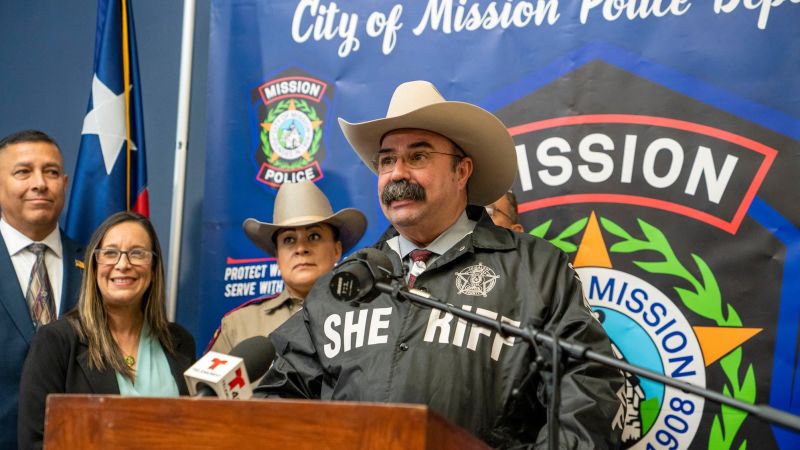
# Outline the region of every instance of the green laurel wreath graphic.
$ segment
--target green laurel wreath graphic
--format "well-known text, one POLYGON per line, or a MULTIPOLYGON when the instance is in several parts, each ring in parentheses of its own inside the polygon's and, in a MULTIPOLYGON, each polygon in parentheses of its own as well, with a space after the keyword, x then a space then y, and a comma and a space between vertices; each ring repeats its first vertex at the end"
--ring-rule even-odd
MULTIPOLYGON (((716 278, 705 261, 696 254, 690 254, 700 274, 701 280, 694 276, 679 260, 665 236, 659 229, 640 219, 638 223, 645 239, 637 239, 611 220, 601 217, 600 221, 604 229, 622 240, 610 246, 609 251, 619 253, 655 252, 663 258, 659 261, 632 261, 640 268, 648 273, 674 276, 688 283, 691 289, 673 286, 685 307, 702 317, 714 321, 718 326, 742 327, 742 320, 731 304, 723 304, 721 293, 716 278)), ((756 385, 753 364, 748 364, 744 377, 740 381, 740 370, 742 363, 742 350, 741 346, 718 361, 729 382, 723 388, 724 395, 749 403, 755 403, 756 385)), ((710 449, 731 449, 736 436, 748 413, 721 404, 720 414, 715 414, 708 443, 710 449)), ((566 240, 580 233, 588 221, 587 217, 571 224, 550 242, 566 253, 571 253, 577 250, 577 245, 566 240)), ((529 233, 543 239, 553 221, 549 220, 531 230, 529 233)), ((747 446, 746 438, 739 446, 737 450, 745 450, 747 446)))
MULTIPOLYGON (((271 160, 274 151, 271 147, 269 141, 269 133, 263 126, 260 133, 260 139, 262 146, 262 150, 268 161, 276 167, 286 169, 296 169, 305 166, 309 162, 301 158, 297 158, 292 163, 282 159, 278 159, 273 162, 271 160)), ((274 108, 269 110, 266 117, 261 124, 271 124, 282 113, 288 109, 290 103, 289 99, 280 101, 274 108)), ((308 105, 307 101, 300 99, 293 99, 297 110, 305 113, 312 122, 320 119, 314 108, 308 105)), ((313 130, 314 134, 312 142, 308 152, 312 160, 320 148, 320 143, 322 135, 322 129, 319 127, 313 130)))
MULTIPOLYGON (((583 218, 573 223, 564 229, 559 235, 552 239, 547 240, 565 253, 572 253, 576 251, 578 247, 577 245, 567 240, 581 232, 585 227, 588 221, 588 218, 583 218)), ((552 224, 552 220, 548 220, 528 232, 530 234, 543 239, 552 224)))

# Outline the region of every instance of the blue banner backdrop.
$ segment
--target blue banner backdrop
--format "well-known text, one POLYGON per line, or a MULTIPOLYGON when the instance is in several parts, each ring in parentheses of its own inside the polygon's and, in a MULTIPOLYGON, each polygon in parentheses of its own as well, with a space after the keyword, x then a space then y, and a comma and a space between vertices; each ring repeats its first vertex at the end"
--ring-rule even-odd
MULTIPOLYGON (((207 342, 225 312, 247 300, 282 290, 277 265, 244 236, 241 223, 249 216, 268 221, 279 184, 311 178, 330 198, 335 210, 354 206, 365 212, 371 224, 359 247, 372 244, 388 225, 377 204, 376 179, 351 150, 335 122, 338 116, 356 122, 383 117, 395 85, 418 78, 433 81, 446 98, 476 103, 499 115, 516 139, 519 173, 514 186, 526 232, 545 238, 570 255, 583 280, 587 297, 613 340, 618 356, 682 380, 716 389, 732 397, 800 413, 800 376, 797 351, 800 320, 800 189, 794 188, 800 168, 800 0, 691 2, 686 0, 478 1, 363 2, 226 0, 213 2, 209 72, 209 118, 203 234, 204 252, 198 341, 207 342)), ((625 448, 737 449, 800 448, 800 436, 647 380, 628 377, 625 448)))

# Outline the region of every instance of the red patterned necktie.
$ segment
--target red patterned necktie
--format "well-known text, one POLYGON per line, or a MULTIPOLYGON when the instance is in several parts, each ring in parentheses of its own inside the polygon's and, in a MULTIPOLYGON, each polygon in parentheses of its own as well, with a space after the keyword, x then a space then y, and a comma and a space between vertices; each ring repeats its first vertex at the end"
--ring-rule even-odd
POLYGON ((49 323, 54 320, 54 313, 55 309, 54 304, 53 294, 45 262, 45 252, 47 248, 46 244, 34 243, 27 247, 37 257, 31 271, 26 297, 31 313, 32 320, 36 328, 49 323))
POLYGON ((413 261, 408 282, 408 287, 409 289, 413 288, 417 275, 424 271, 426 267, 426 263, 434 253, 432 251, 423 249, 416 249, 411 251, 409 255, 412 261, 413 261))

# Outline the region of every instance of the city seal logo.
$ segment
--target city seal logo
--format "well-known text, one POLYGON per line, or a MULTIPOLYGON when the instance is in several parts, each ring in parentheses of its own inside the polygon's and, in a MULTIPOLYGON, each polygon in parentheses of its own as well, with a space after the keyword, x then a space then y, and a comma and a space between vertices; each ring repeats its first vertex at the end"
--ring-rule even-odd
MULTIPOLYGON (((641 219, 635 219, 640 231, 628 230, 612 219, 593 213, 568 225, 549 241, 567 253, 575 253, 573 265, 580 278, 585 298, 610 338, 613 352, 617 358, 660 374, 704 388, 708 367, 719 362, 732 389, 726 395, 742 401, 751 401, 750 393, 755 391, 755 376, 739 377, 741 366, 746 364, 741 355, 741 345, 761 330, 743 327, 736 310, 723 300, 716 277, 700 255, 692 254, 693 267, 681 260, 663 231, 641 219), (681 306, 705 319, 718 323, 717 327, 693 326, 681 306), (656 276, 668 284, 659 287, 644 278, 656 276), (580 243, 576 246, 571 240, 581 234, 580 243), (603 233, 612 239, 614 244, 607 245, 603 233), (702 277, 695 276, 693 270, 698 270, 702 277)), ((625 383, 618 395, 622 404, 614 419, 614 429, 621 429, 623 448, 642 450, 662 448, 687 449, 702 432, 701 423, 706 412, 704 399, 630 373, 623 373, 625 383)), ((741 415, 715 414, 707 448, 725 448, 723 430, 731 437, 736 435, 742 422, 741 415)), ((549 220, 529 233, 543 238, 553 220, 549 220)), ((748 373, 754 370, 749 364, 748 373)))
MULTIPOLYGON (((701 349, 690 324, 669 297, 649 283, 637 277, 614 269, 585 267, 577 269, 585 282, 589 301, 612 341, 612 349, 618 358, 647 368, 658 373, 699 386, 705 386, 705 368, 701 349)), ((663 442, 668 442, 671 448, 686 448, 693 439, 702 417, 704 402, 702 398, 684 393, 677 389, 628 373, 624 373, 624 391, 625 407, 620 409, 614 421, 614 427, 622 429, 622 437, 625 448, 659 448, 663 442)))
POLYGON ((307 76, 284 76, 265 83, 258 88, 258 93, 263 104, 258 109, 258 150, 255 158, 260 165, 257 180, 274 188, 279 188, 282 184, 310 180, 315 181, 321 178, 323 174, 319 164, 322 147, 324 106, 322 99, 328 89, 327 83, 307 76))
POLYGON ((470 266, 456 273, 456 286, 458 290, 458 294, 486 297, 489 292, 493 289, 499 276, 490 268, 480 263, 476 265, 470 266))
MULTIPOLYGON (((649 64, 639 55, 623 55, 617 49, 590 47, 497 94, 489 103, 502 106, 495 113, 508 126, 515 143, 519 174, 512 188, 518 199, 519 222, 533 235, 547 240, 569 256, 582 281, 581 286, 595 315, 605 328, 617 357, 669 377, 720 392, 726 397, 748 403, 769 401, 770 405, 790 411, 796 408, 791 399, 797 397, 796 314, 791 316, 792 289, 798 258, 791 258, 787 249, 796 246, 797 213, 796 200, 782 188, 793 164, 785 149, 797 148, 797 140, 783 135, 767 115, 747 115, 752 105, 730 108, 735 99, 726 99, 724 109, 702 82, 691 84, 684 76, 649 64)), ((796 434, 779 430, 745 412, 710 402, 626 373, 624 389, 618 393, 625 406, 615 418, 624 449, 740 449, 756 445, 761 448, 800 448, 796 434)))

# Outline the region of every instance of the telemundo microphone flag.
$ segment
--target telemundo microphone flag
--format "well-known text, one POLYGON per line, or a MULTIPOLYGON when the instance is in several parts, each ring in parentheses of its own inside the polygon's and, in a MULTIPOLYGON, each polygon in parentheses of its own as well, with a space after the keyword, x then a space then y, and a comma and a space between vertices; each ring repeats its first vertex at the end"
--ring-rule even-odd
POLYGON ((149 216, 149 208, 141 95, 133 15, 129 0, 99 0, 93 74, 89 104, 84 120, 80 145, 66 220, 66 234, 84 245, 102 221, 115 212, 130 210, 149 216))

